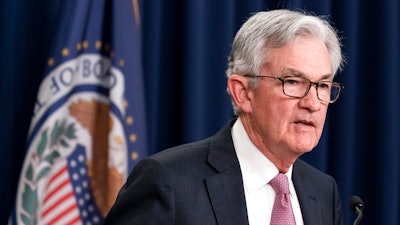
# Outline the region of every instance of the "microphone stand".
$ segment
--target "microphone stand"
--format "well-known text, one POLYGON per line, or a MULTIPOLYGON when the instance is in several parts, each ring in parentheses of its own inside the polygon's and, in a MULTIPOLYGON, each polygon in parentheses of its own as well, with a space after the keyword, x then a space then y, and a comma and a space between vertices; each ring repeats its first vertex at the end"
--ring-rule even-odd
POLYGON ((362 207, 356 206, 355 209, 356 215, 357 213, 357 218, 355 220, 353 225, 358 225, 361 220, 363 216, 363 212, 362 207))
POLYGON ((350 198, 349 205, 351 209, 351 210, 357 214, 357 218, 355 220, 353 225, 358 225, 361 220, 363 216, 363 212, 364 206, 363 202, 359 196, 353 196, 350 198))

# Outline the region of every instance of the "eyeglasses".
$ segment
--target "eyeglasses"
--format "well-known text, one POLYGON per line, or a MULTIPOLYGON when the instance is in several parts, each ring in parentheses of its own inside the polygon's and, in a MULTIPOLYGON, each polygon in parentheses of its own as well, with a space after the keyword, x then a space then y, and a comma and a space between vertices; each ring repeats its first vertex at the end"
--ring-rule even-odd
POLYGON ((282 90, 285 95, 294 98, 302 98, 306 96, 310 90, 311 86, 315 86, 317 93, 318 100, 329 103, 334 103, 338 99, 342 89, 345 87, 339 83, 327 81, 313 82, 303 77, 294 76, 278 77, 274 76, 258 75, 242 75, 246 77, 257 78, 270 78, 280 80, 282 83, 282 90))

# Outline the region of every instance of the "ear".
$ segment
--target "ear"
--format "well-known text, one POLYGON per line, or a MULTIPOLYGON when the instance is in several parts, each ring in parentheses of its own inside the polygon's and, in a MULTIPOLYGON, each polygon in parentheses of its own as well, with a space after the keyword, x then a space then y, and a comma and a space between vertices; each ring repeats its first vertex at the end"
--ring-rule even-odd
POLYGON ((243 112, 247 112, 247 113, 252 111, 251 96, 251 91, 248 86, 248 81, 246 77, 240 75, 234 74, 228 78, 227 83, 228 88, 231 95, 231 97, 236 104, 243 112))

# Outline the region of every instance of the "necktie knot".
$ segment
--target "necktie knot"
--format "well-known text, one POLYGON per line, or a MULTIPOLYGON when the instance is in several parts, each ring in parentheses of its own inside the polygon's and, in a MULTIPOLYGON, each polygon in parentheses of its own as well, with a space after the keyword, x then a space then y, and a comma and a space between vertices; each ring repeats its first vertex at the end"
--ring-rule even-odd
POLYGON ((290 193, 289 188, 288 178, 285 174, 281 173, 278 174, 278 175, 273 178, 270 182, 270 184, 274 190, 277 194, 288 194, 290 193))

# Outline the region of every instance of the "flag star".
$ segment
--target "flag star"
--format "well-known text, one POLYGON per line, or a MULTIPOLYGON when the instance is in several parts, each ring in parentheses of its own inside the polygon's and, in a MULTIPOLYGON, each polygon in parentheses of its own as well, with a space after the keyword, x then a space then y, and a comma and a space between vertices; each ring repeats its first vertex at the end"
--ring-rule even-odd
POLYGON ((48 66, 52 66, 56 63, 55 62, 53 58, 49 58, 51 59, 48 59, 48 66))
POLYGON ((82 192, 82 188, 78 186, 77 188, 76 186, 76 191, 78 194, 82 192))
POLYGON ((64 56, 68 56, 69 54, 69 49, 67 48, 63 48, 61 53, 63 57, 64 56))
POLYGON ((89 44, 88 41, 84 41, 82 42, 82 46, 84 49, 88 48, 89 44))
POLYGON ((82 43, 78 43, 76 46, 76 48, 79 52, 82 48, 82 43))
POLYGON ((80 174, 83 175, 87 174, 86 173, 86 172, 85 168, 81 168, 80 170, 80 174))
POLYGON ((88 182, 85 180, 82 184, 83 187, 86 188, 88 187, 88 182))
POLYGON ((119 65, 122 67, 126 66, 125 65, 125 61, 126 60, 122 59, 119 61, 119 65))
POLYGON ((129 138, 132 143, 136 141, 137 139, 137 135, 135 134, 130 134, 129 138))
POLYGON ((139 158, 139 154, 136 152, 132 152, 131 155, 132 160, 137 160, 139 158))
POLYGON ((95 43, 95 47, 98 49, 100 49, 102 46, 102 42, 100 41, 96 41, 95 43))
POLYGON ((72 176, 72 179, 76 181, 77 180, 79 179, 79 175, 76 173, 75 172, 72 176))
POLYGON ((85 203, 84 199, 80 198, 78 201, 78 204, 81 206, 83 206, 85 203))
POLYGON ((84 197, 86 201, 87 200, 90 200, 90 196, 87 192, 84 197))
POLYGON ((129 125, 132 125, 134 121, 133 117, 132 116, 128 116, 126 119, 126 123, 129 125))
POLYGON ((72 168, 75 168, 77 164, 75 160, 71 160, 70 165, 72 168))
POLYGON ((99 217, 98 216, 94 216, 93 219, 94 224, 95 223, 99 223, 100 221, 99 217))
POLYGON ((83 162, 85 157, 83 156, 85 155, 79 155, 78 160, 80 161, 78 162, 83 162))
POLYGON ((85 210, 82 211, 82 216, 85 217, 89 216, 88 215, 88 212, 85 210))

